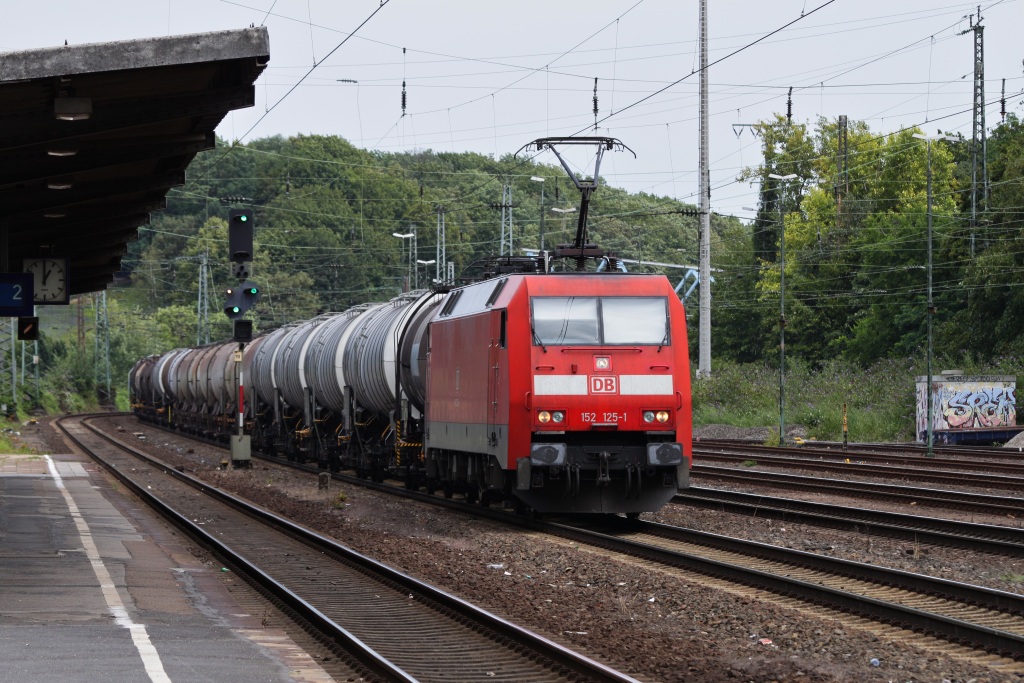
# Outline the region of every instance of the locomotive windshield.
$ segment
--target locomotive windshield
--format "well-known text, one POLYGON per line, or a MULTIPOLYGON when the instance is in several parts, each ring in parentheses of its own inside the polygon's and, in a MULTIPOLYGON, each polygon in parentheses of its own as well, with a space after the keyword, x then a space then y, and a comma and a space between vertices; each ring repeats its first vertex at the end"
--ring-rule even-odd
POLYGON ((534 343, 543 346, 585 345, 666 345, 670 344, 667 304, 664 297, 570 297, 536 297, 532 299, 534 343))

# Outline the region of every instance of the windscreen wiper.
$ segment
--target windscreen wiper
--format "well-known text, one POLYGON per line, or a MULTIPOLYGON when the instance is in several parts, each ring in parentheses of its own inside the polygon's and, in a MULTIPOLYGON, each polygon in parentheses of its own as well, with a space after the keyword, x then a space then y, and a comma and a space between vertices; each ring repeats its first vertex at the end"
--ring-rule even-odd
POLYGON ((531 320, 531 328, 532 338, 534 343, 541 346, 544 353, 548 353, 546 347, 535 331, 535 327, 533 322, 531 320))

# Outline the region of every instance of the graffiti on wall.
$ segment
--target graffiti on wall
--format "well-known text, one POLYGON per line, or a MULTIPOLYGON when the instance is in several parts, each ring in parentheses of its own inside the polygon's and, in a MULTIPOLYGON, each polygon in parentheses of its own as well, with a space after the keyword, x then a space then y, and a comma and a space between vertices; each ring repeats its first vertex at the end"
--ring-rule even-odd
MULTIPOLYGON (((932 404, 933 430, 988 428, 1016 425, 1016 415, 1015 384, 1006 382, 954 382, 940 383, 936 382, 931 396, 932 404)), ((924 383, 919 383, 917 394, 918 415, 917 421, 919 437, 927 431, 927 407, 924 383)))
POLYGON ((940 391, 940 401, 942 416, 950 428, 992 427, 1016 425, 1015 398, 1015 387, 992 387, 987 389, 975 390, 969 389, 958 391, 940 391))

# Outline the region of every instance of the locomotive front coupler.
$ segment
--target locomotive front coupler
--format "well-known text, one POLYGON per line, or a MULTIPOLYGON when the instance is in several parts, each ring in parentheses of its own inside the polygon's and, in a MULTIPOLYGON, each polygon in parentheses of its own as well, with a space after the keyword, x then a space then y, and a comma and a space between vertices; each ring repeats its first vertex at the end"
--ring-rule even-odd
POLYGON ((610 464, 611 454, 607 451, 601 451, 598 455, 598 463, 597 486, 606 486, 611 482, 610 471, 610 464))

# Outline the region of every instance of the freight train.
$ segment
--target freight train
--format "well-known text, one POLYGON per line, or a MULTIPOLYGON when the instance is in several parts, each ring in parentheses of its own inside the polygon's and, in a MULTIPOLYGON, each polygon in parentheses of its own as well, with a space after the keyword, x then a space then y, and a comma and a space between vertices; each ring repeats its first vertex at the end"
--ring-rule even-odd
POLYGON ((244 429, 258 451, 300 461, 315 461, 323 470, 352 470, 366 478, 398 477, 409 486, 485 504, 501 500, 521 510, 542 513, 621 513, 631 516, 657 510, 688 484, 692 461, 690 373, 684 308, 665 276, 619 273, 622 262, 588 241, 587 218, 590 195, 597 189, 602 153, 627 148, 612 137, 539 138, 527 147, 554 152, 582 195, 574 242, 528 257, 499 256, 467 269, 462 286, 436 291, 413 291, 383 303, 366 304, 277 329, 244 344, 229 342, 173 351, 139 360, 129 375, 133 409, 140 418, 225 442, 244 429), (593 179, 579 179, 557 148, 577 145, 596 147, 593 179), (551 261, 576 264, 573 271, 557 272, 551 261), (596 272, 586 272, 587 262, 598 262, 596 272))
POLYGON ((624 513, 629 516, 658 509, 687 485, 692 461, 689 361, 684 309, 666 277, 616 272, 562 273, 512 273, 440 292, 413 291, 383 303, 367 304, 276 329, 244 345, 233 341, 172 351, 140 360, 130 373, 133 410, 142 419, 227 442, 242 420, 255 449, 292 460, 317 462, 324 470, 352 470, 366 478, 400 477, 410 486, 486 504, 503 499, 521 509, 545 513, 624 513))

